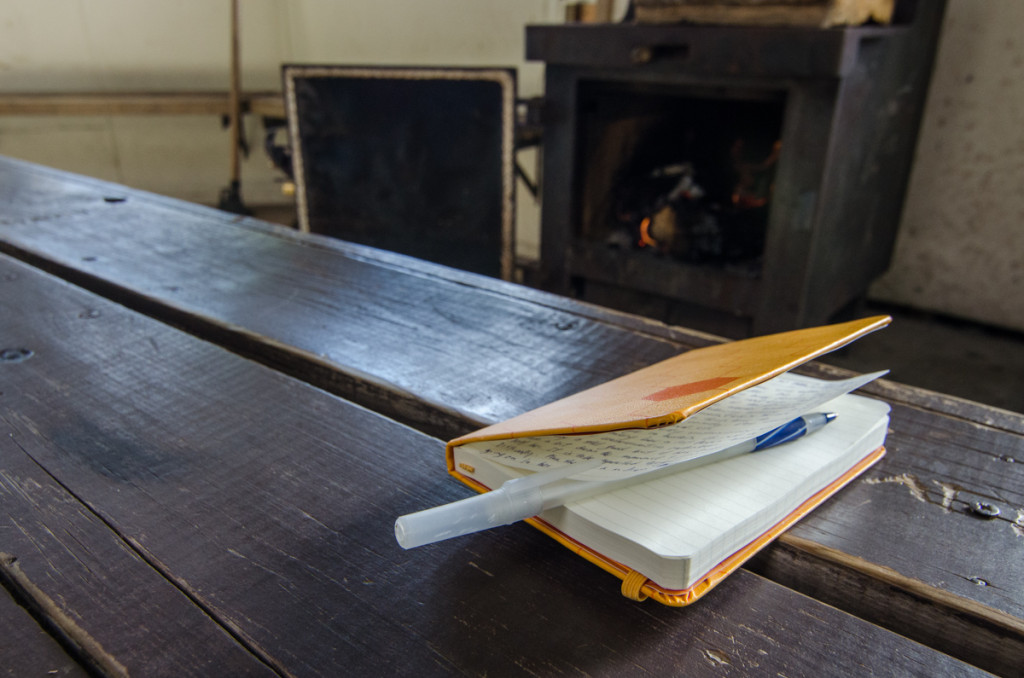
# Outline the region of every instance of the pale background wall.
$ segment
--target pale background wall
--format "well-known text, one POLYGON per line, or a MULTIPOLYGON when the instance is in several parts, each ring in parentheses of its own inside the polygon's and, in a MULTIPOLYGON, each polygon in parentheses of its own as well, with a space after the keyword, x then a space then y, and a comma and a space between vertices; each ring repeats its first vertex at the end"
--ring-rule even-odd
MULTIPOLYGON (((893 268, 871 291, 875 298, 1024 331, 1024 97, 1024 3, 1019 0, 950 0, 893 268)), ((226 90, 228 84, 229 2, 223 0, 6 0, 0 4, 0 92, 37 92, 226 90)), ((523 26, 559 20, 564 11, 561 0, 378 0, 369 4, 328 0, 242 0, 243 85, 247 90, 278 89, 281 62, 517 66, 522 96, 542 94, 542 66, 523 62, 523 26)), ((215 116, 120 116, 116 117, 0 117, 0 154, 13 156, 211 205, 229 177, 229 136, 215 116)), ((279 177, 258 149, 243 165, 243 197, 248 204, 283 203, 279 177)), ((525 191, 519 191, 520 253, 537 252, 537 211, 525 191)), ((258 146, 261 130, 254 118, 247 122, 250 139, 258 146)))
MULTIPOLYGON (((1 0, 0 5, 0 92, 226 91, 229 85, 230 3, 226 0, 1 0)), ((516 66, 521 96, 542 94, 543 66, 524 61, 524 25, 556 21, 565 15, 561 0, 377 0, 367 3, 332 0, 243 0, 241 4, 242 82, 246 90, 280 90, 280 64, 305 62, 355 64, 478 66, 516 66)), ((229 136, 217 116, 16 117, 0 116, 0 153, 192 201, 214 205, 229 180, 229 136)), ((280 173, 272 170, 261 148, 262 128, 255 116, 246 116, 246 132, 255 152, 242 165, 242 195, 247 205, 284 203, 280 173)), ((539 209, 525 190, 519 190, 517 209, 520 253, 535 256, 539 246, 539 209)), ((529 173, 535 164, 535 153, 523 152, 520 160, 529 173)))
POLYGON ((953 0, 948 4, 942 36, 892 268, 874 287, 871 294, 877 298, 1024 331, 1024 3, 1019 0, 953 0))

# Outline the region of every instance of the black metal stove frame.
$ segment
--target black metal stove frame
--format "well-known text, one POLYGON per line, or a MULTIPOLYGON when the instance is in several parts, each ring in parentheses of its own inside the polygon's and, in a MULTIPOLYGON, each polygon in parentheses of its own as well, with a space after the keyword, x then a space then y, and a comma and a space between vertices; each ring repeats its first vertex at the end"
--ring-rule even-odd
POLYGON ((530 26, 527 30, 527 58, 546 62, 544 125, 540 281, 546 289, 638 310, 627 296, 593 298, 589 290, 607 288, 629 291, 635 299, 654 296, 717 319, 707 329, 733 335, 772 332, 825 322, 841 308, 864 296, 870 283, 888 268, 897 230, 945 3, 918 3, 911 21, 890 26, 829 29, 627 25, 530 26), (774 97, 783 102, 782 137, 762 262, 758 274, 740 274, 723 267, 696 265, 613 249, 581 236, 580 221, 583 208, 580 132, 586 120, 579 93, 596 84, 651 87, 704 96, 717 91, 726 96, 774 97))

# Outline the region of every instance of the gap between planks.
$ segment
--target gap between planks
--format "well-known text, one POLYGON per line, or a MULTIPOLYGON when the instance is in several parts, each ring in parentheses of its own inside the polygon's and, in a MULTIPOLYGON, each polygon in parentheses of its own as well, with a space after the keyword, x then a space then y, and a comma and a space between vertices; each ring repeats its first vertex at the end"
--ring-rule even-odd
POLYGON ((91 674, 107 676, 114 678, 127 678, 129 674, 126 668, 104 649, 102 645, 68 615, 22 571, 15 556, 0 551, 0 583, 43 629, 60 644, 69 655, 91 674))
MULTIPOLYGON (((18 566, 16 556, 0 552, 0 584, 9 589, 16 598, 25 603, 25 607, 37 622, 50 633, 80 663, 98 675, 128 678, 129 672, 96 641, 72 619, 43 591, 30 580, 18 566)), ((16 440, 12 439, 15 445, 48 477, 112 532, 129 549, 212 620, 229 636, 268 668, 283 678, 292 678, 292 674, 250 638, 206 603, 183 582, 171 575, 169 570, 135 540, 127 536, 39 462, 16 440)))
POLYGON ((902 574, 890 568, 789 533, 783 533, 777 541, 793 548, 823 560, 864 575, 874 580, 928 600, 955 613, 980 619, 1011 634, 1024 637, 1024 620, 1002 611, 933 586, 902 574))

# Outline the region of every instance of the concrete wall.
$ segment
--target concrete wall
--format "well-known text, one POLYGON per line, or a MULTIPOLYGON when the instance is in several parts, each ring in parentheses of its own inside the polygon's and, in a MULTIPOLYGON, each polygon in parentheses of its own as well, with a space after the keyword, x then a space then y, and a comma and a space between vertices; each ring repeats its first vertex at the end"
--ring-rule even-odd
POLYGON ((874 285, 872 297, 1024 331, 1024 31, 1024 3, 1019 0, 951 0, 948 7, 895 256, 890 272, 874 285))
MULTIPOLYGON (((873 297, 1024 331, 1024 190, 1024 38, 1017 35, 1024 24, 1024 3, 1019 0, 950 0, 893 269, 873 287, 873 297)), ((227 0, 5 0, 0 5, 0 92, 226 90, 228 85, 229 5, 227 0)), ((523 25, 558 20, 564 14, 561 0, 378 0, 367 4, 326 0, 242 0, 243 87, 250 90, 278 89, 281 62, 519 66, 520 92, 529 96, 542 93, 542 66, 523 62, 523 25)), ((214 116, 0 117, 0 153, 59 167, 198 202, 213 204, 229 177, 229 136, 214 116)), ((243 197, 248 204, 283 202, 280 180, 258 149, 243 165, 243 197)), ((519 193, 520 253, 535 254, 538 240, 536 207, 523 189, 519 193)), ((248 121, 249 138, 258 144, 261 130, 255 119, 248 121)), ((529 170, 534 159, 521 159, 529 170)))

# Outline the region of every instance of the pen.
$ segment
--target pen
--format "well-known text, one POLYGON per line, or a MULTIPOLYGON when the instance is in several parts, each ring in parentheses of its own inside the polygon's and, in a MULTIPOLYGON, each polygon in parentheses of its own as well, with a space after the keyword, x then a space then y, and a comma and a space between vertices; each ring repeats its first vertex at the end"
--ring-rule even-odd
POLYGON ((600 466, 604 461, 599 460, 577 463, 508 480, 495 490, 455 502, 399 517, 395 524, 395 533, 398 544, 407 549, 519 521, 539 514, 545 510, 660 476, 679 472, 747 453, 760 451, 786 443, 817 431, 835 418, 836 414, 819 412, 798 417, 762 435, 714 453, 622 479, 607 481, 577 481, 568 478, 600 466))

